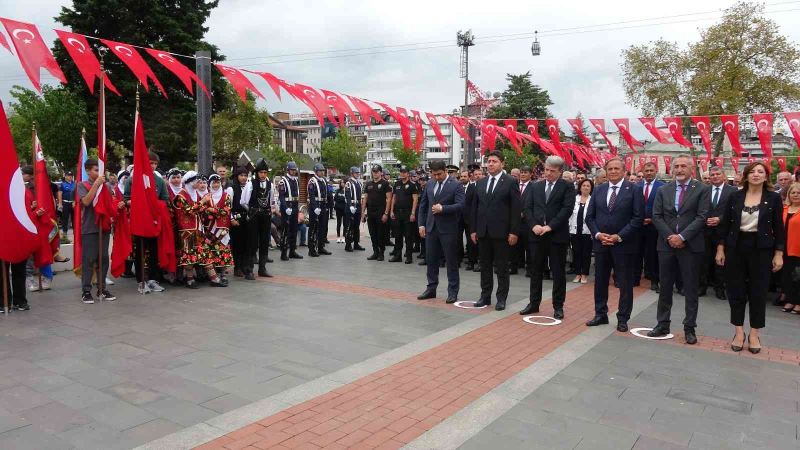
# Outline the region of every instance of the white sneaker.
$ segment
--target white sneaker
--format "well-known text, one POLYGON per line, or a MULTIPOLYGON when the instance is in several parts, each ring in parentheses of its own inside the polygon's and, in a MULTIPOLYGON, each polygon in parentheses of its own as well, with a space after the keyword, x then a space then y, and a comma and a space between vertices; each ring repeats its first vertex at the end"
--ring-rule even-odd
POLYGON ((42 282, 41 284, 42 290, 49 290, 51 289, 52 279, 42 278, 42 282))
POLYGON ((138 292, 143 295, 151 293, 151 291, 147 283, 141 282, 143 283, 138 283, 138 292))
POLYGON ((27 284, 29 291, 34 292, 40 291, 39 290, 39 285, 38 280, 30 276, 27 280, 27 284))
POLYGON ((106 276, 105 283, 107 285, 113 285, 116 283, 113 280, 107 277, 106 276))
POLYGON ((161 292, 165 291, 165 288, 160 285, 157 281, 153 280, 149 280, 147 283, 148 288, 153 292, 161 292))

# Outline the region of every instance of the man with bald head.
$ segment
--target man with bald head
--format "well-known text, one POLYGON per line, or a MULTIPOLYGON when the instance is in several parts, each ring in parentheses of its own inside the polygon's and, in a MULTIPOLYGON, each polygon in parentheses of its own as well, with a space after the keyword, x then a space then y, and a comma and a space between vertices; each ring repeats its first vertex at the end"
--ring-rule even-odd
POLYGON ((786 193, 787 195, 789 185, 794 181, 793 177, 791 173, 787 171, 782 171, 777 174, 776 180, 777 182, 776 188, 776 192, 781 193, 782 200, 786 201, 786 193))

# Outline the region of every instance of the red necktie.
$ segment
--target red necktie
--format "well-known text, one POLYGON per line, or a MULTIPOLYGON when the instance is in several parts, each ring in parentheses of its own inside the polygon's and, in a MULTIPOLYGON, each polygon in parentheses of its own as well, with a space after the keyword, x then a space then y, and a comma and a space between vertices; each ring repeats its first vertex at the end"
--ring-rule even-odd
POLYGON ((644 200, 646 204, 649 196, 650 186, 650 182, 646 183, 644 193, 644 200))
POLYGON ((680 187, 681 189, 679 195, 678 201, 679 207, 682 206, 683 201, 684 199, 684 195, 686 190, 686 186, 685 184, 681 184, 680 187))

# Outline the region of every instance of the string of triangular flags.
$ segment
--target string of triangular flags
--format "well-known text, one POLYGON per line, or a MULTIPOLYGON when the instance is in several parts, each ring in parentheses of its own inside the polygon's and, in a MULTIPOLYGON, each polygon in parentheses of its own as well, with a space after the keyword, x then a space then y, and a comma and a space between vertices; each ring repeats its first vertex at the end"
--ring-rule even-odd
MULTIPOLYGON (((604 119, 588 119, 607 143, 609 152, 597 150, 583 131, 582 119, 566 119, 581 143, 562 141, 559 120, 555 118, 543 119, 550 140, 539 135, 539 119, 523 119, 524 127, 515 119, 479 119, 411 110, 325 89, 319 89, 300 83, 290 83, 268 72, 252 71, 213 63, 244 101, 248 90, 258 97, 265 97, 244 73, 256 75, 265 81, 281 102, 282 90, 311 109, 321 126, 329 122, 341 127, 350 124, 384 124, 385 120, 370 103, 380 106, 399 125, 404 146, 422 152, 425 138, 424 126, 431 127, 442 151, 447 151, 449 145, 439 126, 439 117, 449 122, 455 131, 467 141, 472 142, 468 129, 475 126, 481 130, 481 148, 483 152, 495 149, 498 136, 507 140, 517 153, 522 154, 523 143, 535 143, 544 153, 562 156, 570 166, 587 167, 600 164, 619 152, 608 135, 604 119)), ((61 30, 54 30, 93 94, 96 79, 101 78, 108 89, 116 94, 121 95, 110 79, 102 74, 101 66, 88 39, 96 40, 111 51, 132 73, 149 92, 151 83, 167 98, 167 92, 137 48, 143 49, 145 53, 176 76, 193 96, 195 86, 210 98, 210 92, 193 71, 177 60, 181 55, 61 30)), ((0 17, 0 21, 8 34, 22 66, 34 87, 41 91, 40 72, 44 68, 65 85, 67 80, 35 25, 0 17)), ((689 148, 694 146, 682 133, 683 116, 663 117, 668 133, 658 127, 653 116, 638 119, 659 143, 674 143, 689 148)), ((752 114, 763 155, 772 159, 773 113, 752 114)), ((737 159, 743 157, 738 114, 718 116, 737 159)), ((688 118, 698 131, 709 162, 713 159, 710 116, 692 116, 688 118)), ((631 134, 629 118, 611 119, 630 150, 635 153, 645 146, 631 134)), ((783 112, 790 130, 800 147, 800 112, 783 112)), ((0 45, 13 53, 4 35, 0 34, 0 45)))

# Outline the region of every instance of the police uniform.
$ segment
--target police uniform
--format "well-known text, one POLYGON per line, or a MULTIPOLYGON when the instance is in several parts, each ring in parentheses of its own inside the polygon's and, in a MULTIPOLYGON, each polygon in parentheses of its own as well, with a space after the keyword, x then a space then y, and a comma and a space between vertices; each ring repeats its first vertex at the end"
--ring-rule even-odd
POLYGON ((350 171, 351 175, 350 179, 346 182, 345 187, 345 251, 351 252, 354 250, 366 250, 359 244, 360 236, 361 208, 361 199, 363 191, 363 187, 359 178, 360 174, 360 169, 356 167, 351 167, 350 171))
POLYGON ((289 170, 297 170, 297 166, 295 162, 291 161, 287 165, 287 172, 281 179, 279 186, 279 198, 280 206, 282 231, 281 236, 281 260, 286 261, 290 259, 302 259, 303 257, 296 253, 298 225, 299 203, 300 190, 299 187, 299 181, 297 177, 289 174, 289 170))
POLYGON ((307 187, 307 191, 309 202, 309 223, 308 238, 309 256, 313 257, 332 254, 324 248, 327 236, 329 211, 330 207, 327 185, 327 181, 321 176, 316 174, 325 171, 325 167, 319 163, 314 166, 315 175, 310 178, 307 187))
POLYGON ((271 277, 266 268, 266 264, 269 260, 268 256, 270 236, 272 209, 274 202, 272 181, 267 177, 263 182, 258 176, 258 171, 268 171, 266 160, 260 159, 256 163, 254 175, 242 190, 239 202, 240 206, 245 206, 247 210, 247 245, 249 257, 248 262, 242 268, 245 278, 250 280, 254 279, 252 266, 258 262, 258 276, 271 277))
MULTIPOLYGON (((410 264, 412 260, 414 233, 418 233, 415 223, 417 220, 411 221, 412 215, 416 220, 416 213, 415 209, 418 192, 417 185, 409 178, 405 182, 400 179, 395 183, 393 190, 393 205, 392 209, 395 241, 394 254, 396 255, 389 261, 394 262, 401 261, 403 246, 404 242, 406 247, 405 256, 405 263, 410 264)), ((401 172, 406 171, 402 167, 401 172)))
MULTIPOLYGON (((385 242, 387 223, 383 221, 384 214, 388 222, 386 194, 391 192, 391 188, 388 182, 382 178, 377 181, 369 180, 364 186, 364 196, 366 200, 366 219, 372 243, 373 253, 368 259, 382 261, 384 258, 385 246, 385 242)), ((380 166, 374 166, 373 171, 381 171, 380 166)))

